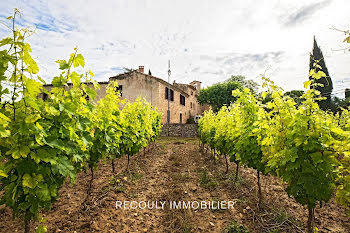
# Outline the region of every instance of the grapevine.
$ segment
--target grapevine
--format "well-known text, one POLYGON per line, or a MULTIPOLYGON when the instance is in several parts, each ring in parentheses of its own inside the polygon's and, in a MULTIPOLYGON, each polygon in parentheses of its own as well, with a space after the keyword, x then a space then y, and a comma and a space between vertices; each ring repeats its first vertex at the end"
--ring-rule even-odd
MULTIPOLYGON (((20 11, 15 10, 14 16, 8 18, 12 23, 12 37, 3 38, 0 42, 0 47, 4 48, 0 53, 0 93, 1 97, 0 116, 0 189, 3 193, 0 199, 0 204, 4 204, 12 209, 14 217, 18 217, 24 219, 24 232, 30 232, 30 221, 36 219, 41 220, 40 213, 43 209, 47 211, 58 198, 58 192, 67 179, 74 183, 79 172, 88 167, 93 171, 102 160, 126 154, 132 155, 156 139, 161 129, 160 114, 146 102, 140 100, 133 103, 127 103, 125 107, 121 109, 122 102, 115 90, 117 84, 111 83, 104 98, 97 103, 93 102, 96 95, 95 90, 99 88, 98 83, 93 80, 93 73, 89 70, 83 73, 78 73, 78 69, 84 69, 85 63, 84 57, 75 48, 69 59, 55 61, 59 64, 60 73, 51 80, 52 89, 48 90, 44 85, 45 81, 38 75, 39 69, 37 64, 31 56, 31 48, 29 44, 24 42, 25 35, 31 32, 27 29, 15 29, 15 20, 20 11), (48 98, 40 98, 44 93, 48 98)), ((37 232, 47 232, 46 226, 41 225, 37 228, 37 232)), ((91 178, 90 189, 92 184, 91 178)))
MULTIPOLYGON (((224 107, 216 114, 211 111, 207 112, 199 122, 199 137, 203 144, 207 144, 221 152, 229 154, 241 163, 257 170, 259 203, 260 207, 261 193, 259 178, 259 172, 279 176, 287 185, 286 192, 302 205, 307 206, 309 214, 307 225, 308 232, 314 232, 314 214, 317 203, 321 206, 330 199, 336 190, 336 201, 349 207, 349 180, 349 142, 350 137, 349 128, 349 111, 344 109, 341 115, 334 115, 319 108, 317 102, 325 97, 320 97, 320 92, 313 88, 316 84, 313 80, 322 78, 326 75, 320 70, 312 69, 309 75, 314 79, 304 83, 305 88, 309 88, 302 97, 303 101, 299 107, 291 97, 283 95, 283 90, 267 78, 263 77, 263 87, 268 89, 261 94, 261 99, 257 98, 246 89, 242 91, 234 91, 233 95, 238 96, 237 101, 228 107, 224 107), (269 101, 264 101, 265 97, 269 97, 269 101)), ((313 67, 318 67, 316 61, 313 67)))

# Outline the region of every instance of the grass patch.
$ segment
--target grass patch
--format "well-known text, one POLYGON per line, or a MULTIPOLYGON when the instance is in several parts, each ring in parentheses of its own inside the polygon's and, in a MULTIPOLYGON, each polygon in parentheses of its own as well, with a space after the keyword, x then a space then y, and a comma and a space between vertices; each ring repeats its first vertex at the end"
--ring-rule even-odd
POLYGON ((234 183, 236 175, 236 173, 234 172, 229 173, 225 178, 224 176, 224 184, 231 188, 232 189, 239 187, 245 183, 245 179, 241 176, 238 174, 236 183, 234 183))
POLYGON ((209 176, 206 170, 202 170, 201 172, 200 181, 200 185, 205 188, 211 190, 215 188, 218 184, 216 180, 213 177, 209 176))
POLYGON ((114 186, 116 192, 125 192, 125 186, 128 182, 129 184, 131 183, 135 185, 139 180, 143 178, 143 174, 141 173, 131 171, 129 172, 121 173, 110 178, 109 183, 114 186))
POLYGON ((135 184, 137 183, 137 181, 143 178, 143 174, 141 173, 130 173, 130 174, 129 176, 132 183, 135 184))
POLYGON ((124 179, 122 179, 118 176, 112 176, 109 181, 110 184, 113 185, 114 188, 117 193, 124 193, 125 191, 125 186, 123 180, 124 179))
POLYGON ((275 221, 279 223, 282 223, 290 219, 290 216, 283 210, 278 210, 274 213, 276 213, 275 216, 275 221))
POLYGON ((250 233, 244 225, 240 224, 235 221, 232 221, 231 224, 226 227, 223 231, 223 233, 250 233))
POLYGON ((272 209, 272 210, 274 218, 274 221, 280 224, 289 223, 297 224, 297 222, 293 217, 289 215, 285 209, 277 209, 276 208, 272 209))

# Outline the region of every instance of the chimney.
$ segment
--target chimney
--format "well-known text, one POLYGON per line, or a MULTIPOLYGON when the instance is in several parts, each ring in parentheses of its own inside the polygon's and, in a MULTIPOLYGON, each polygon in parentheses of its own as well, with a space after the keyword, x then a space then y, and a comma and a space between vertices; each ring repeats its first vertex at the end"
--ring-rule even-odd
POLYGON ((139 66, 139 71, 140 73, 144 73, 144 66, 139 66))
POLYGON ((197 89, 198 92, 201 88, 201 82, 199 81, 195 81, 197 80, 193 81, 189 84, 192 85, 197 89))

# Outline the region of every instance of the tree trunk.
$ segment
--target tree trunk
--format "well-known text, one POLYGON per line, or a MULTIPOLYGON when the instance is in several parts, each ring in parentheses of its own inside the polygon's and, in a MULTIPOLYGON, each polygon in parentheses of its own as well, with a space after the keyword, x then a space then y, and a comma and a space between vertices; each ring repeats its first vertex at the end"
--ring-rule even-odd
POLYGON ((94 173, 92 165, 90 168, 91 173, 91 177, 89 187, 89 189, 87 193, 90 194, 90 193, 92 189, 93 182, 94 178, 94 173))
POLYGON ((29 233, 30 231, 30 221, 27 216, 27 214, 26 212, 24 219, 24 233, 29 233))
POLYGON ((260 171, 257 171, 257 177, 258 193, 258 206, 259 210, 261 208, 262 196, 260 181, 260 171))
POLYGON ((115 173, 115 168, 114 164, 114 160, 113 158, 111 162, 112 166, 112 171, 114 175, 115 173))
POLYGON ((239 166, 239 162, 236 162, 236 172, 234 182, 234 186, 236 183, 238 178, 239 166))
POLYGON ((130 155, 128 153, 127 166, 127 172, 129 169, 129 165, 130 159, 130 155))
POLYGON ((216 148, 212 149, 212 155, 214 160, 214 164, 216 164, 215 153, 215 149, 216 148))
POLYGON ((227 175, 228 171, 228 162, 227 155, 225 154, 226 168, 225 174, 226 173, 227 175))
POLYGON ((145 156, 145 146, 143 149, 143 156, 145 156))
POLYGON ((314 217, 315 219, 314 214, 314 210, 316 209, 312 208, 308 208, 308 215, 307 230, 308 233, 313 233, 314 225, 314 219, 315 221, 314 217))

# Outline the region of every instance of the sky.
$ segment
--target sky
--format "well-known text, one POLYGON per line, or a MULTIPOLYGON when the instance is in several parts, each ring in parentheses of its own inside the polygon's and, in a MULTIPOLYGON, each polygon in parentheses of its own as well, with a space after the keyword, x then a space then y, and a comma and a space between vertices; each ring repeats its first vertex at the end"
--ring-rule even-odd
MULTIPOLYGON (((15 7, 23 13, 18 22, 18 27, 31 26, 36 31, 27 41, 32 45, 32 55, 39 64, 40 76, 49 82, 59 72, 56 60, 67 59, 76 45, 85 58, 87 68, 93 71, 98 81, 106 81, 111 77, 123 72, 123 67, 136 69, 141 65, 145 66, 145 73, 150 69, 153 75, 167 80, 168 59, 171 63, 171 82, 188 83, 194 80, 201 81, 204 87, 227 79, 232 75, 243 75, 261 84, 260 74, 264 74, 269 77, 285 90, 303 89, 303 82, 308 79, 309 57, 315 36, 324 54, 326 64, 334 85, 333 92, 341 97, 346 87, 350 88, 350 51, 345 51, 344 34, 330 28, 350 30, 350 0, 249 0, 241 1, 215 0, 96 0, 1 0, 0 5, 0 22, 8 24, 6 17, 12 15, 15 7)), ((0 38, 9 36, 10 32, 4 25, 0 23, 0 38)))

